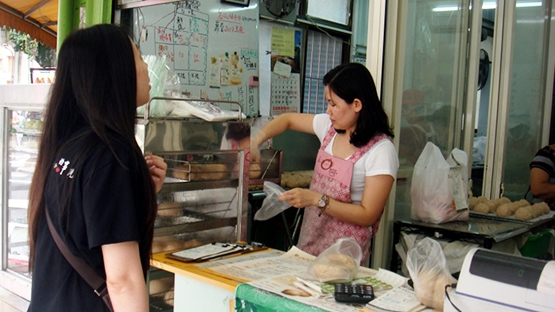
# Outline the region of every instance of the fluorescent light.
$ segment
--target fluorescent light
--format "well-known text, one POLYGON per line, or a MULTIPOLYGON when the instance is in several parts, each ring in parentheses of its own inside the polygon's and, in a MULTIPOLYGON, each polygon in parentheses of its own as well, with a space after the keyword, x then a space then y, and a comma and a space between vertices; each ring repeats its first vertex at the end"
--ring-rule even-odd
POLYGON ((542 2, 530 2, 528 3, 518 3, 517 2, 516 7, 538 7, 542 6, 542 2))
POLYGON ((433 7, 432 11, 437 12, 451 11, 455 11, 459 10, 459 7, 455 6, 439 6, 434 8, 433 7))
POLYGON ((496 7, 496 3, 494 2, 490 2, 488 3, 483 3, 482 8, 483 10, 488 9, 495 9, 496 7))
MULTIPOLYGON (((431 10, 435 12, 456 11, 460 9, 458 6, 439 6, 434 8, 431 10)), ((516 7, 520 8, 529 7, 540 7, 542 6, 542 2, 521 2, 516 4, 516 7)), ((483 4, 482 9, 495 9, 496 7, 496 3, 494 2, 486 2, 484 3, 483 4)))

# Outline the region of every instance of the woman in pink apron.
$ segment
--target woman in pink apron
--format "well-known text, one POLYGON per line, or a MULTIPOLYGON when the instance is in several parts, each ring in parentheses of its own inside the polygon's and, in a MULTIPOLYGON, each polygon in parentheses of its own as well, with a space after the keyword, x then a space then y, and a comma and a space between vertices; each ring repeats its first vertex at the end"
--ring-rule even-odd
MULTIPOLYGON (((376 231, 399 166, 396 150, 391 140, 393 134, 385 112, 378 97, 373 79, 366 67, 357 63, 348 63, 336 67, 324 76, 324 92, 328 105, 326 114, 304 114, 292 113, 279 115, 262 128, 252 140, 256 147, 266 140, 289 130, 316 134, 322 143, 318 152, 310 189, 295 188, 285 192, 279 199, 287 201, 293 207, 305 209, 298 245, 300 249, 316 256, 334 243, 339 238, 352 236, 359 244, 363 252, 362 265, 368 265, 370 246, 370 241, 376 231)), ((251 148, 251 157, 256 160, 259 156, 258 148, 251 148)))

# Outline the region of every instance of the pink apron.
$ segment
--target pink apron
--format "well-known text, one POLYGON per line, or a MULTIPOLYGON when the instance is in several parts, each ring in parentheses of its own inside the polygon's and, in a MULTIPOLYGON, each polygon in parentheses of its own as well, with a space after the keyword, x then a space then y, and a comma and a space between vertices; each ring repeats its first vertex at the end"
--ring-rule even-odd
MULTIPOLYGON (((351 237, 355 239, 360 246, 363 253, 362 264, 366 263, 369 258, 370 240, 377 231, 381 216, 372 227, 372 233, 369 228, 341 221, 324 213, 320 214, 320 209, 314 206, 305 207, 298 245, 301 250, 316 256, 335 243, 338 238, 351 237)), ((353 154, 346 159, 340 159, 329 154, 324 150, 335 134, 335 129, 330 127, 318 152, 314 170, 314 173, 309 190, 324 194, 340 202, 351 203, 350 189, 354 164, 376 143, 389 137, 383 134, 376 136, 362 148, 358 148, 353 154)))

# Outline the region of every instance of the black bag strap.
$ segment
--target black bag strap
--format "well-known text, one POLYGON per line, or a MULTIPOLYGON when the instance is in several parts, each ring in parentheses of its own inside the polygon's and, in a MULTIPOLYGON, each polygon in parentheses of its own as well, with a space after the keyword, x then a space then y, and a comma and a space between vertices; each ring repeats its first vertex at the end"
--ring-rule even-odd
POLYGON ((49 229, 54 240, 57 246, 66 259, 79 274, 93 289, 96 295, 102 298, 102 299, 108 307, 110 311, 113 311, 105 280, 94 271, 83 259, 72 254, 64 243, 59 235, 56 231, 46 208, 44 212, 45 213, 49 229))

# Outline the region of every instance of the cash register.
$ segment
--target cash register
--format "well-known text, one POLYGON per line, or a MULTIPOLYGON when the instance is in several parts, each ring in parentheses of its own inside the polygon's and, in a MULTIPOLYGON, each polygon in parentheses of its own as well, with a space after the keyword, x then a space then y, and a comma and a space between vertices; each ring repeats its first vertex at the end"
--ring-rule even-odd
POLYGON ((474 248, 468 252, 465 258, 456 287, 446 292, 446 297, 444 301, 444 311, 542 311, 555 312, 555 261, 546 261, 529 258, 478 248, 474 248))

